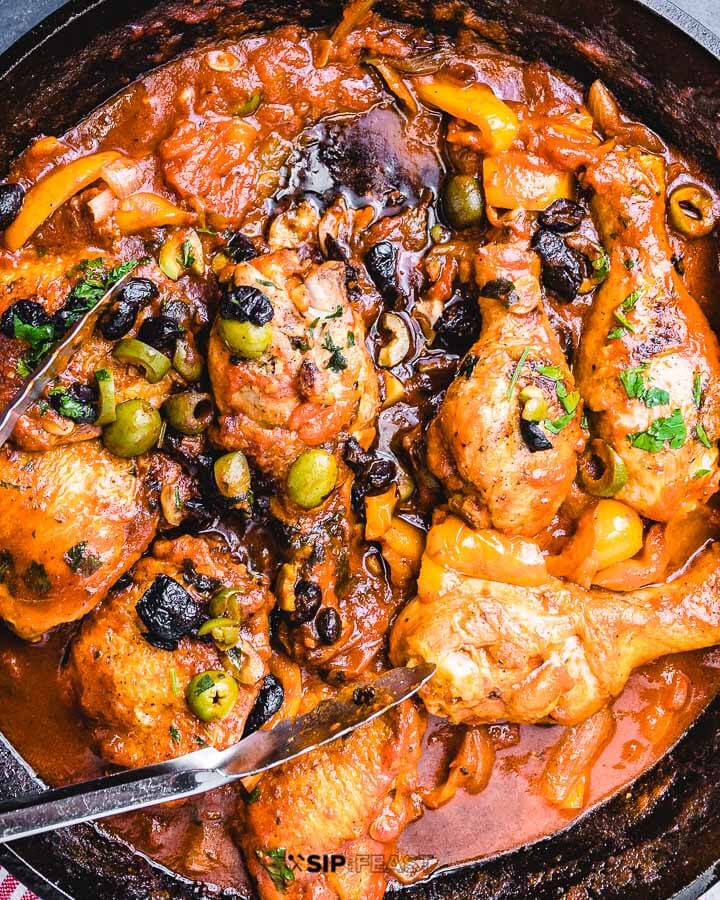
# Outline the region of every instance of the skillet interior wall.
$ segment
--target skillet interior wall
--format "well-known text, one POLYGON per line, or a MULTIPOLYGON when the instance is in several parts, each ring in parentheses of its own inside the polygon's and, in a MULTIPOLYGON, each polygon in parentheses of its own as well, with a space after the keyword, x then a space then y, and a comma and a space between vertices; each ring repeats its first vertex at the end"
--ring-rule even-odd
MULTIPOLYGON (((720 710, 717 703, 680 748, 637 784, 631 801, 619 796, 600 812, 592 812, 570 832, 545 841, 528 853, 515 853, 495 862, 439 879, 431 886, 416 886, 407 892, 413 898, 556 896, 559 890, 583 883, 607 896, 667 896, 711 862, 720 840, 720 710), (692 852, 683 851, 692 836, 692 852)), ((68 11, 63 10, 0 59, 0 171, 39 133, 61 134, 100 103, 142 73, 195 46, 293 20, 309 26, 336 20, 340 4, 319 0, 315 3, 212 0, 154 3, 150 0, 75 0, 68 6, 76 21, 64 29, 68 11), (136 20, 144 27, 128 27, 136 20)), ((529 58, 542 58, 586 81, 599 74, 642 119, 720 173, 716 149, 720 144, 720 62, 649 10, 628 0, 472 0, 469 5, 488 20, 487 36, 503 47, 529 58)), ((90 826, 25 842, 17 849, 77 898, 179 898, 219 896, 216 892, 178 881, 119 845, 111 853, 107 842, 90 826)), ((32 780, 0 745, 0 790, 32 791, 32 780)), ((426 20, 438 3, 409 1, 378 6, 389 17, 426 20)), ((463 6, 447 4, 447 19, 437 27, 450 27, 462 14, 463 6)))

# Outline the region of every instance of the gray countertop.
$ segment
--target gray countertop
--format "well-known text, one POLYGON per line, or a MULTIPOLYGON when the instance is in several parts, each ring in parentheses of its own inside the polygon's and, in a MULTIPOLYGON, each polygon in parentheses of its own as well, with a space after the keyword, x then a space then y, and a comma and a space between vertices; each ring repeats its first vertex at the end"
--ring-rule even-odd
MULTIPOLYGON (((32 0, 28 4, 27 0, 0 0, 0 51, 4 50, 19 36, 63 4, 64 0, 32 0)), ((711 30, 720 34, 720 0, 674 0, 675 4, 689 13, 711 30)))

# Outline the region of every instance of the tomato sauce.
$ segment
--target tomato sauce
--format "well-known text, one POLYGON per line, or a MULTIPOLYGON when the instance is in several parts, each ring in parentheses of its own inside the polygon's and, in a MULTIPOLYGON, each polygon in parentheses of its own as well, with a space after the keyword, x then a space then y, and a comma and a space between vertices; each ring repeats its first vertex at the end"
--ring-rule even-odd
MULTIPOLYGON (((147 190, 167 191, 160 174, 161 159, 184 159, 198 152, 198 133, 229 116, 257 90, 263 94, 251 164, 265 176, 260 194, 240 177, 218 195, 212 220, 216 228, 241 221, 246 234, 261 235, 269 213, 286 199, 303 192, 341 192, 352 205, 372 204, 375 239, 382 227, 399 250, 402 288, 411 297, 419 284, 418 263, 429 245, 408 226, 385 227, 382 220, 424 200, 429 204, 430 226, 438 220, 437 195, 448 164, 440 116, 426 110, 409 122, 368 70, 349 58, 319 69, 313 63, 323 37, 288 26, 276 32, 190 55, 152 73, 103 106, 60 140, 45 138, 35 143, 16 165, 13 177, 33 181, 57 164, 91 152, 112 149, 150 160, 144 173, 147 190), (324 145, 343 146, 362 154, 350 164, 351 183, 343 182, 320 152, 324 145), (378 159, 388 162, 394 184, 404 186, 403 196, 377 201, 378 159)), ((615 732, 592 767, 584 807, 563 811, 544 800, 537 787, 549 751, 564 731, 556 726, 496 726, 491 731, 497 758, 488 787, 476 796, 462 791, 438 810, 428 810, 403 833, 398 846, 402 854, 429 859, 427 871, 512 849, 562 829, 589 807, 621 789, 650 766, 677 740, 720 689, 720 653, 713 649, 660 660, 635 672, 613 705, 615 732), (678 678, 687 688, 678 695, 678 678)), ((76 626, 63 626, 38 644, 28 644, 0 628, 0 731, 47 784, 60 785, 98 776, 108 768, 93 751, 88 730, 66 689, 62 662, 76 626)), ((222 886, 244 887, 250 882, 231 832, 239 792, 226 790, 195 800, 116 818, 103 826, 175 872, 222 886)), ((417 345, 399 372, 408 386, 403 401, 380 413, 378 446, 389 449, 407 445, 437 409, 437 396, 453 378, 459 356, 427 348, 417 321, 403 310, 417 345)), ((581 86, 545 67, 505 56, 464 30, 457 40, 467 69, 509 102, 541 97, 548 113, 557 103, 582 102, 581 86)), ((686 284, 714 325, 720 327, 718 245, 714 236, 688 243, 675 235, 672 248, 682 263, 686 284)), ((428 786, 443 780, 458 741, 458 730, 434 718, 425 737, 419 780, 428 786)), ((70 210, 61 210, 34 237, 44 253, 86 241, 70 210)), ((576 348, 591 294, 553 307, 554 323, 576 348)), ((275 551, 261 546, 267 535, 260 525, 249 552, 259 571, 274 572, 275 551)), ((427 526, 434 496, 423 492, 403 510, 411 520, 427 526)), ((701 175, 691 160, 669 153, 670 181, 701 175)), ((560 545, 572 526, 558 518, 545 546, 560 545)), ((390 43, 408 38, 407 29, 384 25, 380 37, 390 43)), ((171 166, 164 175, 185 198, 192 189, 171 166)), ((141 256, 142 240, 131 236, 126 244, 141 256)), ((233 180, 232 165, 221 159, 217 164, 233 180)), ((199 286, 198 298, 207 302, 209 292, 199 286)), ((375 327, 369 341, 381 340, 375 327)))

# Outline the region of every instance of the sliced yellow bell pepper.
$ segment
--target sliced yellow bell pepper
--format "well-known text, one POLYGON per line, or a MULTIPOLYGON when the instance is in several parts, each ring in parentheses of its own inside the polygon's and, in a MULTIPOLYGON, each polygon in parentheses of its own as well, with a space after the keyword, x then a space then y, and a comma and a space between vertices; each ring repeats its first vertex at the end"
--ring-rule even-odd
POLYGON ((108 151, 90 155, 60 166, 44 177, 28 191, 21 210, 14 222, 6 229, 4 237, 6 247, 12 251, 19 250, 41 225, 61 206, 75 195, 98 179, 104 167, 122 156, 118 151, 108 151))
POLYGON ((382 554, 390 569, 392 583, 399 587, 406 587, 410 581, 417 576, 420 566, 425 540, 425 535, 423 531, 397 516, 393 516, 389 527, 381 539, 382 554))
POLYGON ((193 224, 197 218, 196 214, 182 209, 159 195, 143 192, 134 194, 122 201, 115 214, 115 221, 123 234, 132 234, 149 228, 169 226, 183 226, 193 224))
POLYGON ((467 85, 445 78, 416 78, 414 82, 416 93, 423 102, 470 123, 479 129, 483 138, 485 152, 495 154, 508 149, 516 138, 519 130, 519 122, 514 112, 506 103, 496 96, 489 86, 482 84, 471 84, 467 85))
POLYGON ((455 516, 450 516, 444 521, 433 526, 428 534, 426 549, 426 556, 438 564, 467 576, 523 586, 537 586, 545 583, 549 580, 544 558, 538 546, 531 541, 518 537, 509 537, 489 529, 472 529, 455 516))
POLYGON ((388 490, 378 495, 368 495, 365 499, 366 518, 365 537, 369 541, 381 539, 391 526, 393 515, 397 501, 397 487, 393 484, 388 490))
POLYGON ((563 198, 573 199, 576 194, 573 173, 559 171, 551 166, 544 160, 521 151, 508 151, 492 156, 486 157, 483 161, 483 182, 486 204, 492 207, 502 209, 511 209, 544 210, 554 201, 563 198))

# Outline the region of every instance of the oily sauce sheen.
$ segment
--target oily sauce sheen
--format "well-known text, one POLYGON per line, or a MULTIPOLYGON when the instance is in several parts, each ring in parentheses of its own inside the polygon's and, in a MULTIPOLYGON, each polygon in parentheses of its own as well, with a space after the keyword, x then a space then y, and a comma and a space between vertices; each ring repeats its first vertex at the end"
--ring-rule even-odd
MULTIPOLYGON (((269 224, 304 199, 321 216, 337 201, 367 216, 352 241, 340 228, 314 258, 347 262, 349 298, 367 333, 366 347, 376 362, 389 342, 383 313, 392 313, 406 331, 407 351, 389 369, 403 387, 401 396, 383 404, 374 424, 377 453, 401 461, 414 480, 414 491, 399 499, 395 512, 423 538, 449 493, 424 465, 424 436, 481 325, 470 271, 433 295, 425 265, 427 254, 450 241, 461 267, 472 246, 491 241, 508 222, 490 224, 487 216, 469 229, 451 230, 443 192, 450 174, 477 175, 482 155, 470 141, 449 142, 448 117, 428 103, 411 110, 387 71, 365 63, 368 58, 416 60, 439 50, 447 54, 447 72, 462 83, 486 85, 525 121, 565 116, 569 128, 586 118, 585 88, 545 66, 502 54, 470 28, 460 30, 454 44, 370 13, 361 17, 328 49, 329 32, 308 33, 293 26, 187 55, 136 82, 61 138, 40 137, 16 163, 9 179, 29 188, 58 167, 105 150, 143 162, 134 190, 162 196, 186 210, 203 211, 205 255, 222 253, 225 229, 239 230, 265 252, 269 224), (248 138, 242 165, 223 147, 248 138), (250 138, 243 107, 258 93, 250 138), (227 134, 207 149, 204 133, 226 127, 227 134), (383 251, 392 263, 383 284, 383 251)), ((720 685, 720 655, 713 647, 662 657, 635 670, 611 706, 615 730, 583 774, 582 790, 573 803, 550 803, 543 788, 543 772, 566 729, 558 724, 491 723, 484 738, 495 754, 491 773, 483 790, 458 789, 448 801, 405 820, 392 841, 400 857, 416 861, 414 877, 530 842, 564 827, 590 805, 620 789, 656 761, 714 697, 720 685)), ((350 497, 352 473, 371 471, 362 459, 344 468, 343 485, 328 502, 331 517, 306 527, 327 537, 327 561, 349 546, 342 573, 328 564, 314 576, 323 596, 336 590, 338 600, 319 640, 307 623, 272 614, 273 640, 264 658, 265 669, 284 685, 284 714, 307 708, 353 679, 389 666, 386 639, 395 617, 415 592, 416 569, 394 580, 376 542, 357 544, 344 519, 361 515, 366 495, 350 497), (331 647, 349 627, 353 637, 337 652, 331 647)), ((80 615, 67 615, 47 636, 0 628, 0 730, 45 782, 55 785, 81 781, 112 770, 80 709, 71 673, 83 670, 75 643, 80 615)), ((197 514, 204 455, 211 460, 237 436, 229 425, 214 445, 204 437, 168 436, 159 469, 138 471, 158 488, 171 481, 182 501, 175 521, 167 513, 168 494, 150 510, 165 540, 188 534, 230 545, 217 571, 240 565, 247 577, 277 586, 297 533, 297 510, 278 501, 279 461, 270 449, 266 471, 253 470, 253 513, 207 505, 197 514)), ((251 891, 259 876, 247 872, 238 810, 254 783, 171 805, 117 817, 103 826, 162 864, 191 879, 251 891)), ((29 264, 47 265, 57 257, 56 276, 36 285, 49 294, 53 312, 72 283, 56 284, 67 261, 106 254, 121 260, 153 258, 135 273, 150 278, 165 236, 160 227, 122 233, 97 224, 84 206, 101 192, 91 184, 39 225, 20 254, 3 249, 0 264, 9 301, 0 300, 0 313, 22 296, 11 286, 29 264)), ((720 326, 717 234, 691 239, 670 230, 672 257, 686 287, 714 328, 720 326)), ((210 267, 200 276, 162 284, 163 302, 187 305, 185 323, 204 355, 222 288, 210 267)), ((467 729, 430 714, 418 766, 418 784, 428 792, 446 781, 467 729)), ((572 366, 598 285, 567 299, 545 289, 543 305, 565 357, 572 366)), ((562 554, 590 500, 576 489, 532 538, 546 555, 562 554)), ((666 576, 680 577, 697 554, 714 542, 717 524, 711 502, 694 514, 692 532, 666 576)), ((719 202, 696 163, 664 147, 668 189, 698 182, 719 202)), ((18 383, 16 367, 22 348, 0 337, 0 400, 7 400, 18 383)), ((24 437, 23 453, 40 453, 58 445, 37 416, 24 437)), ((599 233, 587 210, 591 193, 580 188, 576 198, 584 209, 577 247, 599 246, 599 233)), ((433 77, 440 67, 425 64, 397 69, 407 81, 433 77)), ((111 761, 123 764, 129 745, 111 742, 111 761)), ((397 737, 385 737, 386 768, 406 764, 388 757, 397 737)), ((407 869, 389 862, 389 875, 408 882, 407 869)), ((394 725, 404 741, 417 725, 410 721, 394 725)), ((182 569, 182 559, 166 548, 161 558, 182 569)), ((261 896, 274 896, 270 882, 260 882, 261 896)), ((385 882, 373 883, 365 895, 376 896, 385 882)), ((152 314, 160 313, 160 300, 150 298, 152 314)), ((510 228, 529 228, 521 216, 510 228)), ((212 390, 204 374, 199 389, 212 390)), ((382 381, 382 401, 392 389, 382 381)), ((111 597, 126 597, 123 585, 111 597)))

